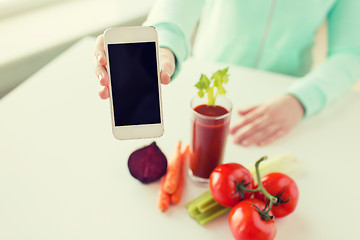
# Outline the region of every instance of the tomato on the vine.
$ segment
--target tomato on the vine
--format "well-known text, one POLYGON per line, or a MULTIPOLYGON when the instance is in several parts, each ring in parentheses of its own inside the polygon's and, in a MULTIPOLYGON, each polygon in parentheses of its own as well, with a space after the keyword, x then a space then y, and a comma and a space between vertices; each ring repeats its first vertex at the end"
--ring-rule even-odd
POLYGON ((274 240, 276 233, 276 227, 275 223, 273 219, 268 219, 266 220, 262 218, 260 212, 265 208, 265 203, 257 199, 248 199, 238 203, 234 206, 230 212, 229 217, 229 223, 231 231, 233 235, 236 240, 274 240))
POLYGON ((227 207, 232 207, 241 200, 250 198, 252 193, 244 191, 243 188, 252 189, 254 188, 253 178, 249 170, 240 164, 234 163, 228 163, 217 166, 213 171, 210 176, 209 182, 210 188, 211 193, 214 199, 220 204, 227 207))
MULTIPOLYGON (((264 176, 261 180, 263 186, 269 194, 277 198, 277 202, 273 205, 271 210, 275 217, 283 217, 288 215, 294 211, 297 205, 299 194, 298 188, 296 184, 293 179, 283 173, 279 173, 271 173, 264 176)), ((256 192, 255 195, 256 198, 265 201, 265 196, 260 192, 256 192)))

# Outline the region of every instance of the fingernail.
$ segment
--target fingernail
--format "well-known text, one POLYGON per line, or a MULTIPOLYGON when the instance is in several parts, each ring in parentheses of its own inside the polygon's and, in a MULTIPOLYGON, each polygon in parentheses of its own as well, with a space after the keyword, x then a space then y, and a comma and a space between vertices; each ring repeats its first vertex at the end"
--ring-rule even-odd
POLYGON ((235 139, 232 141, 236 144, 241 144, 241 140, 239 139, 235 139))
POLYGON ((168 84, 169 83, 171 79, 170 75, 166 72, 161 72, 161 74, 165 74, 165 78, 164 76, 162 77, 161 78, 163 84, 168 84))
POLYGON ((99 73, 98 78, 100 80, 102 80, 103 76, 104 77, 103 73, 99 73))
POLYGON ((163 73, 170 79, 170 74, 166 72, 163 73))
POLYGON ((97 57, 98 62, 100 63, 101 58, 101 54, 98 54, 97 57))
POLYGON ((104 94, 104 90, 100 90, 98 94, 101 99, 105 99, 104 94))
POLYGON ((249 145, 249 141, 248 140, 245 140, 241 141, 241 144, 245 146, 248 146, 249 145))

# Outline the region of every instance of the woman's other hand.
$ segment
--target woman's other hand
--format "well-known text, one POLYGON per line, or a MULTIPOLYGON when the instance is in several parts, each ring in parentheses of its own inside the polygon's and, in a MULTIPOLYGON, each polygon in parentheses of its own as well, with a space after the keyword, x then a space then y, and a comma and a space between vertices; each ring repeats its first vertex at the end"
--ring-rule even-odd
POLYGON ((251 107, 243 110, 239 110, 238 113, 243 117, 242 121, 233 126, 230 130, 230 134, 234 136, 234 141, 236 144, 240 144, 244 146, 249 146, 253 145, 264 146, 269 144, 280 138, 286 134, 301 120, 304 115, 304 109, 302 105, 298 100, 298 99, 291 95, 282 95, 282 96, 272 99, 262 104, 251 107))

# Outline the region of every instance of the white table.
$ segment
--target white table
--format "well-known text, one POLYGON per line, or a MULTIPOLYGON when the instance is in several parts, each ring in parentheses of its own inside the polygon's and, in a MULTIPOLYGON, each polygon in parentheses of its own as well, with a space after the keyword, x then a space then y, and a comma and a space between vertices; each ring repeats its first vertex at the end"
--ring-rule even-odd
MULTIPOLYGON (((205 190, 187 181, 182 202, 164 214, 157 210, 157 194, 159 183, 144 185, 132 178, 127 170, 127 158, 132 151, 154 140, 120 141, 114 139, 111 132, 109 103, 98 98, 97 93, 100 87, 92 69, 92 59, 94 39, 84 39, 48 65, 0 101, 0 239, 8 240, 99 239, 173 239, 232 239, 225 215, 202 228, 186 214, 184 204, 205 190)), ((261 156, 290 152, 303 162, 302 170, 293 175, 300 189, 300 198, 298 207, 292 215, 277 221, 277 240, 355 239, 360 234, 359 205, 360 194, 358 188, 359 178, 360 94, 350 93, 317 116, 304 121, 287 136, 270 146, 262 148, 255 147, 245 148, 233 144, 229 138, 225 158, 227 162, 236 161, 245 164, 252 163, 261 156)), ((172 84, 162 87, 165 125, 165 135, 155 140, 166 155, 170 156, 178 140, 188 143, 190 138, 189 101, 196 91, 193 85, 202 72, 209 74, 225 65, 190 60, 183 65, 182 72, 172 84)), ((295 80, 290 77, 231 66, 230 71, 231 76, 227 88, 229 97, 233 101, 235 109, 259 102, 280 93, 295 80)), ((239 118, 233 113, 233 122, 239 118)))

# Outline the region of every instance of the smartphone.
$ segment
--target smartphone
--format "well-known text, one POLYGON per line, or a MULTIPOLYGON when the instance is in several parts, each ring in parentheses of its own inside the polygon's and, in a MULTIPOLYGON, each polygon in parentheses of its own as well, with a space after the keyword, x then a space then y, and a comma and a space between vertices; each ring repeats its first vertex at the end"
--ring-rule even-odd
POLYGON ((153 27, 140 26, 142 27, 124 27, 107 29, 104 33, 104 45, 107 58, 107 69, 110 80, 109 85, 112 122, 112 128, 114 137, 121 140, 126 139, 150 138, 162 136, 164 131, 161 97, 161 92, 157 30, 153 27))

